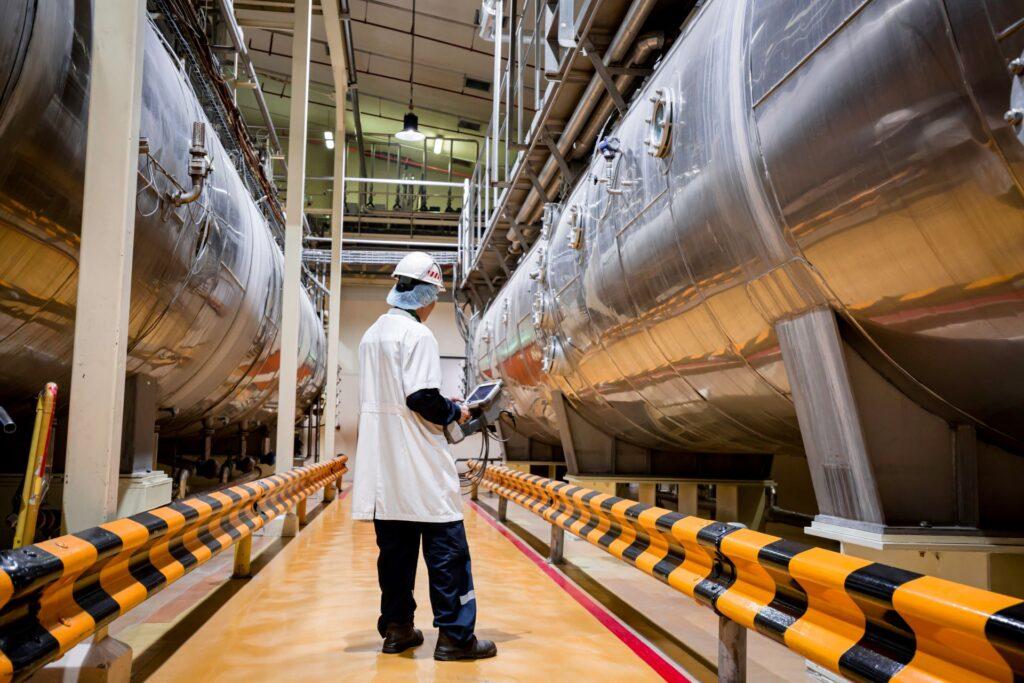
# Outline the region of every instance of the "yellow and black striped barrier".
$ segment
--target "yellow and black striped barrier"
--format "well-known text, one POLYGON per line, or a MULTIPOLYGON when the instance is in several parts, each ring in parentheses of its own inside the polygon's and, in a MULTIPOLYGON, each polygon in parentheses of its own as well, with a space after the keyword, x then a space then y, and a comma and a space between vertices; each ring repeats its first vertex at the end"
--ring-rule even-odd
POLYGON ((119 616, 233 544, 244 542, 272 519, 303 503, 316 489, 334 487, 346 469, 344 456, 333 460, 206 494, 194 495, 171 504, 79 532, 12 550, 0 551, 0 680, 22 679, 36 669, 57 658, 119 616))
POLYGON ((855 681, 913 680, 922 681, 1024 681, 1024 600, 797 543, 737 526, 698 518, 501 467, 487 467, 483 486, 668 584, 731 621, 768 636, 810 660, 855 681))

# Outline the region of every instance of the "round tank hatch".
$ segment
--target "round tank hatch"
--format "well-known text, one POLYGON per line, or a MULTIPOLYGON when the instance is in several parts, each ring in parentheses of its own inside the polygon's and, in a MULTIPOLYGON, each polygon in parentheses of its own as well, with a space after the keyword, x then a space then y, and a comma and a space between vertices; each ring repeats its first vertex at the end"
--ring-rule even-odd
POLYGON ((657 158, 663 158, 667 156, 671 147, 673 108, 673 99, 671 90, 667 88, 659 88, 650 99, 652 106, 651 114, 646 120, 648 127, 648 132, 644 142, 650 155, 657 158))

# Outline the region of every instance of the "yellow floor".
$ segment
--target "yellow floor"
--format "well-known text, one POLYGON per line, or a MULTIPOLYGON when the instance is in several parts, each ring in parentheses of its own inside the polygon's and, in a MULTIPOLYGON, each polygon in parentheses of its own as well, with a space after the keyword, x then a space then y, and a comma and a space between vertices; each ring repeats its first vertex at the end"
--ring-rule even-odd
POLYGON ((421 562, 417 577, 417 626, 423 629, 427 640, 419 649, 398 656, 379 654, 380 640, 375 629, 379 598, 375 569, 376 549, 371 525, 348 520, 348 499, 331 505, 226 604, 150 677, 149 681, 292 681, 302 683, 324 680, 336 681, 467 680, 508 681, 565 680, 587 676, 635 681, 664 680, 606 626, 469 505, 466 509, 466 525, 474 561, 474 578, 479 609, 478 634, 498 643, 499 657, 478 662, 438 663, 431 658, 437 632, 432 628, 425 569, 421 562))

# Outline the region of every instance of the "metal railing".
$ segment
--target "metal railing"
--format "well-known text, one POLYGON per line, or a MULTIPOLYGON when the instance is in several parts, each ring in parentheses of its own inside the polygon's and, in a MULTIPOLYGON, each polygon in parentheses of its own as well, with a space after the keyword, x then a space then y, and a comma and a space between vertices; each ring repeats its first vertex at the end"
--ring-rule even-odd
POLYGON ((472 158, 479 156, 479 141, 469 138, 426 137, 419 145, 397 141, 390 134, 378 139, 367 139, 365 145, 369 160, 366 182, 355 189, 346 191, 346 201, 356 207, 358 213, 377 210, 411 212, 460 213, 463 208, 463 195, 457 189, 466 178, 465 173, 456 170, 455 145, 470 145, 475 151, 472 158), (434 178, 442 177, 447 185, 439 185, 429 180, 432 174, 434 178), (406 184, 396 185, 390 180, 410 181, 406 184))
POLYGON ((872 681, 907 680, 952 681, 985 680, 1010 681, 1024 679, 1024 600, 798 543, 726 523, 707 520, 500 467, 488 467, 482 485, 500 496, 498 518, 504 521, 509 500, 521 505, 552 524, 551 560, 560 562, 564 530, 572 533, 680 591, 719 615, 719 681, 739 681, 745 677, 745 629, 756 630, 809 660, 852 680, 872 681))
POLYGON ((484 0, 482 7, 481 35, 494 43, 491 119, 485 137, 485 141, 469 183, 470 190, 469 205, 464 211, 460 225, 460 272, 467 273, 475 260, 487 228, 492 224, 507 191, 511 172, 525 157, 527 139, 536 123, 551 84, 546 79, 545 72, 557 71, 558 57, 545 39, 546 12, 550 11, 546 0, 522 0, 521 6, 514 0, 510 2, 515 18, 510 23, 505 15, 506 0, 484 0), (509 43, 506 64, 502 67, 504 43, 509 43))
POLYGON ((305 522, 307 497, 317 489, 324 488, 324 501, 332 500, 347 464, 345 456, 321 464, 296 469, 256 481, 182 499, 171 504, 75 533, 12 550, 0 551, 0 680, 21 680, 94 634, 103 633, 105 626, 228 547, 235 545, 235 576, 248 576, 252 534, 294 506, 300 526, 305 522))
POLYGON ((460 222, 460 271, 465 277, 474 270, 498 223, 504 219, 511 191, 526 186, 537 190, 542 184, 528 160, 533 152, 555 144, 548 123, 572 65, 583 48, 582 43, 588 34, 602 3, 591 0, 482 0, 481 36, 494 42, 494 69, 491 118, 485 136, 485 141, 469 184, 469 201, 460 222))
MULTIPOLYGON (((409 250, 367 250, 345 249, 342 254, 342 263, 348 265, 396 265, 404 256, 408 255, 409 250)), ((303 261, 309 263, 329 264, 331 257, 330 249, 304 249, 303 254, 303 261)), ((456 255, 454 251, 439 251, 429 250, 428 252, 439 266, 455 265, 456 255)), ((409 242, 410 247, 416 247, 415 243, 409 242)))

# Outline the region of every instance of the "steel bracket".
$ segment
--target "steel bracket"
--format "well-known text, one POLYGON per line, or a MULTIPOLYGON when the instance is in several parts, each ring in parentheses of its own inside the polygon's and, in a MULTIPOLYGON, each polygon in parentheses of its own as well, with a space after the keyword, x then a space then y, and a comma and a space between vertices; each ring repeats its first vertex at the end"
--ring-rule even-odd
POLYGON ((605 88, 608 92, 620 114, 624 116, 629 109, 622 94, 619 90, 601 54, 594 46, 591 40, 588 37, 583 44, 587 55, 593 65, 605 88))
POLYGON ((488 246, 496 255, 499 265, 507 278, 511 277, 511 271, 506 262, 505 257, 502 251, 493 241, 489 241, 488 246))
POLYGON ((575 177, 567 161, 558 148, 557 144, 548 128, 542 127, 540 130, 540 135, 545 145, 556 162, 567 184, 572 184, 575 177))

